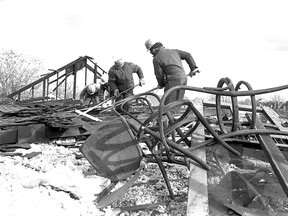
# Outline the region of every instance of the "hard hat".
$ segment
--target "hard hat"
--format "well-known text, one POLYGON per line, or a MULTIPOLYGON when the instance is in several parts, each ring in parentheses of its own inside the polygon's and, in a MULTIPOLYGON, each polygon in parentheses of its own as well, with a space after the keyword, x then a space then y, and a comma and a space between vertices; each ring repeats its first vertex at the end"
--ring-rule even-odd
POLYGON ((148 51, 149 49, 150 51, 150 49, 155 43, 155 42, 151 40, 153 39, 148 39, 147 41, 146 39, 145 46, 148 51))
POLYGON ((89 84, 87 88, 87 92, 89 95, 93 95, 96 91, 96 85, 92 84, 91 84, 90 85, 89 84))
POLYGON ((118 55, 114 55, 116 56, 113 56, 113 60, 115 65, 118 67, 122 67, 124 65, 124 61, 122 57, 118 55))
POLYGON ((124 62, 125 61, 121 58, 115 61, 115 63, 119 65, 123 66, 124 62))
POLYGON ((113 55, 112 57, 112 60, 115 62, 121 60, 123 60, 122 56, 115 54, 117 55, 113 55))
POLYGON ((108 82, 108 75, 109 74, 105 73, 101 76, 100 83, 103 84, 104 84, 108 82))

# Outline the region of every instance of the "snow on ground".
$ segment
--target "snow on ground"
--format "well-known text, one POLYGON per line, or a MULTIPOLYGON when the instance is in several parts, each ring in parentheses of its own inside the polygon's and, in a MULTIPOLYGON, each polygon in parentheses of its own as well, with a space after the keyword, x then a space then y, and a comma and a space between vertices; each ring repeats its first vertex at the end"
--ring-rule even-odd
POLYGON ((104 215, 104 213, 98 210, 95 205, 94 201, 97 196, 109 182, 104 178, 94 175, 87 175, 83 174, 92 167, 85 158, 81 159, 76 159, 78 149, 68 148, 46 144, 32 144, 29 150, 18 149, 14 152, 25 154, 33 152, 40 152, 40 154, 29 159, 22 156, 0 156, 0 190, 1 216, 12 216, 25 215, 34 216, 45 215, 77 216, 84 215, 104 215))

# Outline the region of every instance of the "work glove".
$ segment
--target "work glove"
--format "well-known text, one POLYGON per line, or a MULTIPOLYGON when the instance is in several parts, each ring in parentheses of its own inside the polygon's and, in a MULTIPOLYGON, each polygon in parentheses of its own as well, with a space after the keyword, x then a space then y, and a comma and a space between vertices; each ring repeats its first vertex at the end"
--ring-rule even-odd
POLYGON ((139 84, 142 88, 143 85, 145 85, 145 81, 144 78, 140 78, 142 79, 139 79, 139 84))
POLYGON ((193 77, 192 76, 196 75, 196 73, 200 73, 200 72, 199 68, 195 68, 192 72, 191 70, 190 72, 187 76, 193 77))
POLYGON ((116 89, 114 91, 114 96, 118 97, 119 95, 119 91, 120 90, 116 89))
POLYGON ((104 78, 101 78, 101 83, 104 84, 107 82, 104 78))

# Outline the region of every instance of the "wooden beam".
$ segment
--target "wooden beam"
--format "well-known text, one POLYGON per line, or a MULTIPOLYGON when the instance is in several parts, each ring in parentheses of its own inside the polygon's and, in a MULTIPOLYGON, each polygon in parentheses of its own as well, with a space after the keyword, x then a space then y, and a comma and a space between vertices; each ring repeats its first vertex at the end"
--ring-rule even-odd
MULTIPOLYGON (((42 88, 43 86, 42 91, 42 97, 45 97, 46 95, 46 80, 43 81, 43 84, 42 88)), ((48 93, 47 91, 47 95, 48 97, 48 93)), ((34 97, 34 96, 33 95, 33 97, 34 97)))
MULTIPOLYGON (((65 83, 64 92, 64 99, 67 99, 67 78, 68 74, 65 79, 65 83)), ((65 69, 65 74, 67 74, 67 69, 65 69)), ((74 97, 74 99, 75 99, 75 98, 74 97)))
MULTIPOLYGON (((88 58, 88 59, 92 64, 97 66, 102 72, 107 74, 107 72, 103 69, 96 63, 93 61, 92 62, 92 58, 88 58)), ((87 68, 88 68, 88 67, 87 66, 87 68)))
POLYGON ((58 79, 59 81, 62 77, 63 79, 61 82, 66 79, 67 79, 68 76, 72 74, 73 74, 74 71, 69 71, 71 72, 67 73, 67 69, 66 68, 64 73, 65 74, 63 74, 52 81, 51 80, 49 84, 51 84, 55 82, 57 82, 58 79))
POLYGON ((75 64, 79 62, 80 61, 82 61, 87 58, 91 58, 92 57, 85 56, 84 57, 80 57, 74 61, 62 67, 57 70, 56 70, 41 78, 22 88, 8 95, 7 97, 12 98, 14 96, 18 94, 19 95, 18 98, 20 101, 20 96, 21 92, 22 92, 34 86, 51 77, 55 75, 56 73, 61 71, 67 68, 68 67, 70 67, 75 64))
POLYGON ((88 64, 86 60, 85 65, 86 63, 85 68, 85 73, 84 86, 88 85, 87 84, 87 66, 88 64))
MULTIPOLYGON (((191 163, 190 166, 189 183, 188 196, 187 211, 187 215, 208 216, 209 214, 208 194, 207 179, 207 172, 197 164, 191 163)), ((195 132, 202 136, 196 135, 198 136, 192 134, 191 140, 194 144, 198 142, 204 142, 204 127, 201 123, 197 128, 195 132)), ((200 148, 193 151, 198 157, 204 161, 206 161, 206 146, 200 148)), ((203 105, 201 101, 193 102, 193 103, 197 110, 203 114, 203 105)))
MULTIPOLYGON (((91 67, 91 66, 87 64, 87 70, 88 68, 91 72, 95 73, 95 69, 91 67)), ((100 78, 101 76, 101 75, 98 71, 97 74, 100 78)), ((97 65, 94 66, 97 67, 97 65)))
POLYGON ((77 112, 78 114, 88 118, 96 122, 98 122, 102 121, 102 120, 98 118, 88 114, 79 110, 75 110, 76 114, 77 112))
POLYGON ((278 114, 271 108, 269 107, 263 106, 262 108, 264 112, 267 116, 270 121, 274 124, 282 131, 288 131, 288 128, 283 127, 281 123, 281 121, 278 114))
POLYGON ((97 73, 97 66, 95 63, 94 68, 94 73, 93 80, 94 78, 94 83, 96 83, 97 75, 98 71, 97 73))
POLYGON ((59 80, 59 72, 56 73, 57 79, 56 84, 57 88, 56 89, 56 101, 58 98, 58 94, 59 90, 58 92, 59 80))
POLYGON ((73 88, 73 98, 76 99, 76 93, 77 79, 77 71, 75 71, 75 64, 73 67, 74 74, 72 75, 74 75, 73 88))

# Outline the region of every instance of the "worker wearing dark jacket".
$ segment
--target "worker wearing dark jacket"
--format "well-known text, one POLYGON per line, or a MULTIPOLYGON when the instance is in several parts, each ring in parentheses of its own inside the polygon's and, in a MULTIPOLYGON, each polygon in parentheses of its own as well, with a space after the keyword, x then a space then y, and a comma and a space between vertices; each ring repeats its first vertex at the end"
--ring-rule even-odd
MULTIPOLYGON (((198 69, 194 60, 190 53, 181 50, 175 49, 167 49, 159 42, 155 43, 150 39, 145 42, 146 49, 150 51, 154 58, 153 59, 154 71, 158 84, 159 88, 164 88, 164 92, 173 87, 179 85, 187 85, 187 76, 185 72, 182 63, 184 59, 189 66, 191 71, 188 75, 192 77, 198 69)), ((176 100, 183 99, 185 91, 181 90, 179 91, 174 91, 169 94, 165 103, 166 104, 176 100)))
POLYGON ((111 89, 114 93, 114 96, 117 96, 116 101, 126 98, 132 95, 133 95, 133 90, 134 84, 133 73, 137 74, 139 78, 139 85, 141 86, 145 84, 144 77, 142 70, 138 65, 128 62, 124 62, 122 58, 117 58, 114 63, 115 63, 110 69, 108 73, 109 78, 108 79, 109 84, 111 89), (125 93, 121 93, 121 97, 118 97, 121 92, 122 92, 125 91, 125 93))
POLYGON ((81 91, 79 96, 80 100, 80 103, 84 105, 86 100, 86 99, 90 99, 88 106, 90 106, 90 103, 95 103, 97 104, 103 101, 103 91, 101 89, 101 85, 97 83, 93 83, 84 87, 82 91, 81 91))

